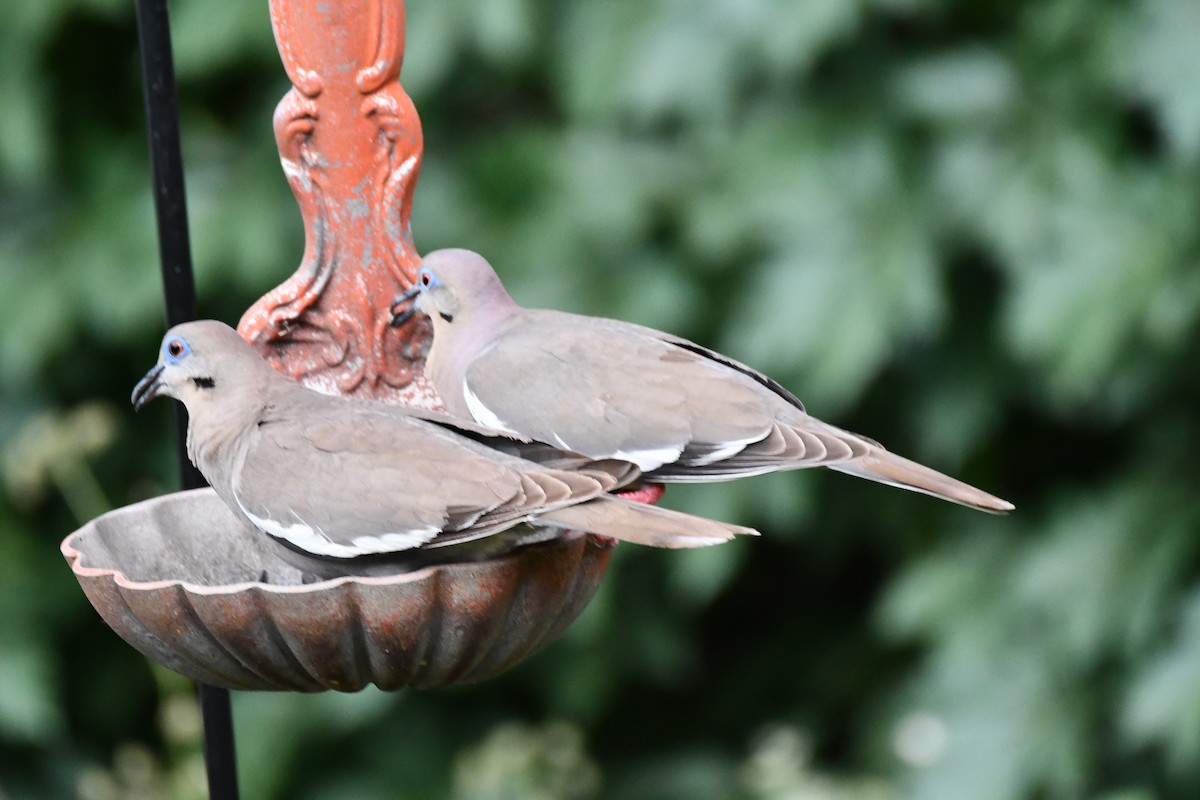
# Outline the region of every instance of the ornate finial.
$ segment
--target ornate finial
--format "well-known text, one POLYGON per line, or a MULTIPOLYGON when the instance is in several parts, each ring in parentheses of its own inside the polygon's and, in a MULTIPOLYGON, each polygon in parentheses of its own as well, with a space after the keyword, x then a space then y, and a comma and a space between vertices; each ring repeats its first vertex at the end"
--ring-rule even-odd
POLYGON ((321 391, 432 405, 436 396, 418 375, 429 331, 423 321, 397 332, 388 328, 389 305, 396 294, 411 285, 419 259, 412 242, 410 223, 411 203, 422 155, 421 127, 414 105, 398 83, 404 42, 404 11, 400 0, 270 0, 271 17, 282 61, 294 85, 278 105, 273 122, 284 172, 298 200, 307 233, 302 264, 293 276, 258 301, 243 315, 238 331, 280 370, 321 391))

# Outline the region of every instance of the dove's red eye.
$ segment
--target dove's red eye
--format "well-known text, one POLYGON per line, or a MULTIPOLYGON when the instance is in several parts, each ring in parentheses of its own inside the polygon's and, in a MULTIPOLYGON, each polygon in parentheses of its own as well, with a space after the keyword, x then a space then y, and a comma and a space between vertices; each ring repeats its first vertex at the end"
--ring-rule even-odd
POLYGON ((190 349, 186 341, 181 338, 173 338, 164 344, 164 354, 168 362, 172 364, 177 363, 189 353, 190 349))
POLYGON ((420 280, 422 285, 428 287, 431 282, 431 278, 430 273, 426 272, 422 272, 420 276, 420 280))

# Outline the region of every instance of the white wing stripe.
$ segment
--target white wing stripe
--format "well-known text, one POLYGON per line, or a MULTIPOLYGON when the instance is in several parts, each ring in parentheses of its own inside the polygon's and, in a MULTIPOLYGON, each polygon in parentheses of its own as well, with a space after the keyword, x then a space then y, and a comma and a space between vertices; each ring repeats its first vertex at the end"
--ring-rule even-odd
MULTIPOLYGON (((649 471, 678 459, 684 446, 669 446, 634 450, 618 450, 612 453, 584 453, 595 458, 611 458, 632 462, 644 471, 649 471)), ((468 382, 464 380, 463 389, 464 399, 472 416, 478 423, 494 429, 516 435, 523 435, 512 429, 482 402, 472 390, 468 382)), ((553 432, 554 444, 570 451, 579 449, 553 432)))
POLYGON ((496 414, 486 407, 483 403, 473 392, 465 380, 463 385, 464 399, 473 418, 480 424, 512 435, 517 433, 500 420, 496 414))
POLYGON ((743 450, 750 444, 761 440, 764 437, 751 437, 746 439, 730 442, 700 457, 690 460, 689 464, 696 466, 705 466, 725 459, 737 454, 743 450))
POLYGON ((399 533, 389 533, 376 536, 360 536, 353 539, 351 544, 336 543, 321 531, 300 521, 286 525, 277 521, 260 517, 248 511, 239 501, 238 505, 244 515, 258 528, 270 535, 284 540, 305 551, 317 555, 341 558, 349 558, 371 554, 389 553, 415 548, 435 537, 440 531, 436 528, 428 528, 399 533))
POLYGON ((677 460, 682 452, 682 446, 675 447, 667 446, 666 447, 627 451, 619 449, 607 457, 631 462, 635 464, 644 472, 648 472, 668 463, 672 463, 677 460))

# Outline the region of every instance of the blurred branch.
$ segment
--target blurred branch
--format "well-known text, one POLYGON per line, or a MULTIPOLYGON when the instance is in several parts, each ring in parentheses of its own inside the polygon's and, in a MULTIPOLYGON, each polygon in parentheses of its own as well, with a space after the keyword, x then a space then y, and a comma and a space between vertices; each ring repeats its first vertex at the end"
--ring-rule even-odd
POLYGON ((8 491, 17 505, 28 509, 42 503, 51 485, 58 490, 78 523, 83 523, 109 510, 111 505, 86 459, 106 451, 115 439, 116 415, 109 404, 97 401, 83 404, 68 412, 52 411, 35 416, 23 425, 3 453, 3 474, 8 491))

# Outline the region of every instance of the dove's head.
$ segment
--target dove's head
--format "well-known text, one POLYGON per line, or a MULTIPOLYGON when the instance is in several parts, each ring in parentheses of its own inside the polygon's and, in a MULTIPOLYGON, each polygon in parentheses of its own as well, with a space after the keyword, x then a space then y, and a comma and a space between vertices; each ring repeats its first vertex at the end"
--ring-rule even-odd
POLYGON ((430 317, 436 331, 484 315, 515 309, 515 305, 491 265, 481 256, 471 251, 462 249, 443 249, 424 256, 412 288, 397 298, 393 306, 393 326, 402 325, 416 310, 430 317), (412 304, 406 309, 399 308, 410 299, 412 304))
POLYGON ((183 401, 191 413, 210 402, 219 390, 226 395, 232 387, 243 388, 261 374, 263 368, 271 369, 233 329, 223 323, 210 320, 203 320, 180 324, 170 329, 163 338, 157 363, 134 388, 130 401, 138 411, 152 399, 163 395, 183 401))

